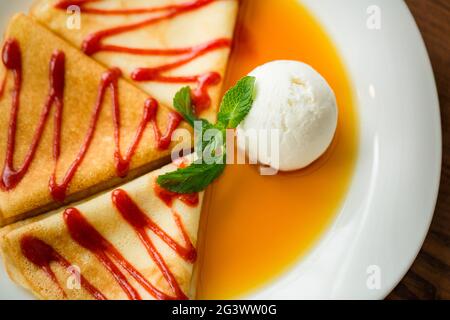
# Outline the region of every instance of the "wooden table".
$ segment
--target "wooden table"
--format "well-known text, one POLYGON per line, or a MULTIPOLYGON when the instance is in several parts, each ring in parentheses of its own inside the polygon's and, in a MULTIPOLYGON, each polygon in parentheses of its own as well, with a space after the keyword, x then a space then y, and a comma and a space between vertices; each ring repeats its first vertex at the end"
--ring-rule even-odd
POLYGON ((438 90, 441 110, 443 141, 443 163, 440 189, 437 206, 431 228, 421 251, 413 265, 405 277, 387 298, 390 299, 450 299, 450 0, 405 0, 415 18, 424 38, 434 70, 438 90))

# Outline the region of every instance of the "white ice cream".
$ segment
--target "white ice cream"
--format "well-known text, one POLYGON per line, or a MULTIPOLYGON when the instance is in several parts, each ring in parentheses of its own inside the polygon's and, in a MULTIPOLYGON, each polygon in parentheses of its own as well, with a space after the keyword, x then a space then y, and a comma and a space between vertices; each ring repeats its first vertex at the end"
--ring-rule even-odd
POLYGON ((257 68, 248 75, 256 77, 256 97, 250 113, 238 128, 238 148, 246 151, 250 159, 257 159, 258 162, 282 171, 290 171, 300 169, 309 165, 321 156, 327 149, 332 141, 336 130, 338 114, 336 99, 334 93, 324 78, 309 65, 294 61, 272 61, 257 68), (259 143, 248 143, 248 137, 252 136, 249 132, 261 131, 269 131, 273 129, 279 130, 279 138, 278 155, 260 149, 262 144, 269 145, 269 149, 274 150, 265 134, 259 135, 259 143), (245 140, 243 136, 247 136, 247 144, 245 140))

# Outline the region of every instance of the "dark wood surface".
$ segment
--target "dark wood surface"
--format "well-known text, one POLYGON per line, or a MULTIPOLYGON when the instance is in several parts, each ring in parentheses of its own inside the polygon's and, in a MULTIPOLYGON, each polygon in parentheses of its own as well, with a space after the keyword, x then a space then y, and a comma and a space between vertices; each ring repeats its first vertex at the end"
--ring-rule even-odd
POLYGON ((441 110, 443 141, 443 161, 440 190, 434 218, 428 235, 420 253, 406 276, 388 297, 388 299, 450 299, 450 0, 405 0, 415 18, 426 44, 434 70, 438 90, 441 110))

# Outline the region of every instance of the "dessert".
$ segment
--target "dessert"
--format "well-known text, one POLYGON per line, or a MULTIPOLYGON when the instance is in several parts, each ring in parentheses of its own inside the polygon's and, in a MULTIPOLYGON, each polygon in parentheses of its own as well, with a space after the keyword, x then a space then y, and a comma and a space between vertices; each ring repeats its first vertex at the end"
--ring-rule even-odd
POLYGON ((179 195, 168 192, 158 187, 155 180, 158 175, 176 169, 176 165, 185 165, 179 162, 162 168, 109 192, 103 194, 83 203, 52 214, 35 218, 7 227, 1 234, 1 247, 5 264, 10 277, 42 299, 186 299, 192 296, 191 280, 193 264, 196 260, 196 247, 198 224, 201 208, 202 194, 179 195))
MULTIPOLYGON (((237 0, 76 0, 70 1, 36 0, 30 12, 32 18, 21 16, 14 19, 8 31, 0 74, 0 105, 9 111, 0 116, 5 129, 0 131, 1 184, 0 195, 0 224, 10 224, 0 230, 0 246, 10 277, 43 299, 139 299, 240 298, 288 269, 312 246, 333 218, 343 200, 352 176, 357 147, 356 119, 350 83, 338 54, 329 38, 316 21, 294 0, 244 0, 239 2, 240 16, 229 68, 224 76, 238 4, 237 0), (254 73, 283 94, 273 95, 268 91, 254 91, 255 77, 242 77, 258 66, 280 58, 306 62, 323 75, 335 92, 339 108, 335 138, 325 153, 305 169, 268 176, 261 175, 256 165, 201 162, 193 166, 182 160, 100 195, 92 196, 96 192, 128 181, 168 162, 174 144, 169 144, 175 128, 189 128, 201 117, 202 134, 213 128, 219 133, 210 140, 202 140, 200 153, 213 151, 213 159, 229 159, 231 142, 225 139, 226 130, 235 128, 249 113, 255 97, 261 110, 266 100, 274 102, 273 110, 281 112, 287 104, 283 90, 293 90, 293 105, 303 108, 306 95, 290 82, 282 89, 287 68, 302 73, 306 68, 284 62, 269 71, 274 74, 281 69, 277 82, 270 81, 264 71, 254 73), (222 78, 226 88, 239 83, 226 94, 218 109, 222 78), (66 24, 77 17, 78 8, 81 12, 81 29, 66 24), (8 223, 43 212, 49 213, 12 224, 8 223), (212 183, 204 197, 200 192, 212 183), (63 205, 69 205, 57 211, 47 212, 63 205)), ((301 168, 321 153, 319 148, 300 153, 291 146, 282 170, 301 168)), ((300 131, 304 147, 316 139, 326 148, 332 137, 332 120, 321 130, 311 130, 309 138, 300 131)), ((243 128, 278 118, 274 111, 270 118, 256 110, 243 128)), ((286 117, 286 122, 309 120, 307 112, 299 117, 286 117)), ((332 114, 333 104, 329 103, 324 114, 332 114)))
POLYGON ((172 144, 171 137, 174 129, 185 127, 180 116, 120 78, 120 71, 116 69, 106 69, 83 54, 28 17, 21 14, 13 18, 6 33, 0 70, 4 88, 0 101, 0 128, 0 162, 1 166, 0 193, 0 226, 28 216, 51 210, 62 205, 88 196, 93 193, 148 171, 169 161, 172 144))
POLYGON ((130 0, 126 1, 60 0, 37 0, 31 9, 31 13, 40 22, 96 60, 109 67, 119 67, 126 77, 161 103, 170 106, 174 95, 182 86, 188 85, 192 86, 197 111, 202 117, 211 121, 215 120, 221 89, 221 80, 224 75, 233 33, 237 10, 237 0, 180 0, 146 1, 130 0), (81 29, 67 28, 67 9, 74 5, 79 6, 81 14, 81 29))
POLYGON ((242 150, 246 150, 250 158, 281 171, 292 171, 306 167, 319 158, 330 146, 336 130, 338 113, 336 99, 333 91, 324 78, 309 65, 295 61, 280 60, 266 63, 252 71, 250 75, 256 77, 256 97, 250 113, 240 125, 238 145, 242 150), (263 145, 268 152, 262 152, 263 145), (276 147, 270 145, 276 143, 276 147), (276 136, 272 139, 274 132, 276 136))

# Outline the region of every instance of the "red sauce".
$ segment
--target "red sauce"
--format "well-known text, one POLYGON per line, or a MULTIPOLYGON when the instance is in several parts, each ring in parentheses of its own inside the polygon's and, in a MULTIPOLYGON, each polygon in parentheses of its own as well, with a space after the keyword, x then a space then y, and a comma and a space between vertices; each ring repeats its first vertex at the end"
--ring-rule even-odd
POLYGON ((134 229, 148 252, 150 256, 162 273, 162 274, 176 296, 171 296, 164 293, 159 290, 146 280, 144 276, 129 263, 112 244, 105 239, 82 215, 77 209, 73 208, 67 209, 64 213, 64 218, 70 234, 75 241, 83 247, 92 252, 113 276, 130 299, 141 299, 136 289, 132 286, 124 275, 117 266, 117 263, 125 270, 144 288, 157 299, 187 299, 179 285, 175 277, 154 245, 147 233, 147 228, 162 240, 176 252, 182 258, 191 263, 195 262, 197 254, 195 249, 178 215, 174 213, 175 221, 181 232, 186 245, 182 246, 171 237, 143 212, 125 191, 118 189, 112 192, 112 202, 122 216, 134 229))
MULTIPOLYGON (((158 7, 142 8, 113 9, 104 9, 88 7, 85 6, 86 4, 94 2, 98 2, 101 0, 62 0, 55 4, 55 8, 64 9, 64 10, 70 6, 75 5, 83 8, 83 12, 91 14, 114 15, 135 14, 154 13, 161 12, 171 10, 177 10, 183 7, 191 6, 194 3, 179 4, 162 6, 158 7)), ((196 1, 194 2, 211 2, 210 0, 196 1)))
POLYGON ((175 251, 182 258, 191 263, 195 262, 197 254, 195 249, 187 233, 184 228, 178 215, 175 214, 175 220, 183 236, 187 247, 183 247, 174 240, 140 209, 137 205, 125 191, 119 189, 112 192, 112 200, 114 205, 124 218, 135 230, 150 256, 158 267, 174 292, 178 298, 186 298, 175 278, 162 257, 153 244, 147 233, 148 228, 175 251))
MULTIPOLYGON (((194 263, 197 257, 197 253, 181 220, 179 215, 173 210, 174 218, 185 242, 184 246, 177 242, 144 213, 125 191, 118 189, 112 192, 112 202, 122 216, 134 229, 151 257, 161 272, 174 293, 174 296, 166 294, 155 287, 107 240, 84 218, 79 210, 75 208, 66 209, 64 213, 64 221, 73 240, 86 249, 93 253, 96 257, 114 278, 130 300, 142 300, 137 290, 128 280, 121 270, 125 270, 133 278, 149 293, 157 299, 164 300, 187 299, 173 274, 147 234, 148 229, 163 241, 187 262, 194 263)), ((60 255, 53 247, 34 237, 24 236, 21 241, 22 254, 31 262, 42 269, 60 289, 65 297, 67 297, 50 266, 53 261, 67 269, 71 266, 70 262, 60 255)), ((96 299, 106 299, 105 296, 80 275, 81 285, 96 299)))
POLYGON ((0 98, 2 97, 4 92, 7 78, 7 74, 5 71, 5 74, 3 78, 1 83, 0 84, 0 98))
POLYGON ((14 76, 14 88, 12 94, 12 98, 7 140, 5 161, 0 182, 0 188, 4 190, 12 190, 23 179, 31 164, 42 136, 51 108, 55 103, 56 107, 55 117, 54 140, 55 140, 53 152, 55 158, 59 157, 60 145, 59 141, 60 137, 61 121, 61 117, 63 102, 64 78, 64 54, 57 50, 52 56, 50 64, 50 91, 42 110, 37 127, 22 165, 19 169, 15 169, 13 163, 16 144, 17 119, 20 103, 20 96, 22 81, 22 64, 20 47, 17 41, 11 39, 6 41, 3 48, 2 59, 7 71, 12 71, 14 76))
MULTIPOLYGON (((32 236, 26 236, 21 239, 21 250, 24 256, 31 262, 38 267, 42 269, 53 282, 58 285, 64 297, 68 297, 67 296, 52 270, 50 266, 51 263, 57 263, 65 269, 70 270, 71 264, 48 244, 32 236)), ((93 296, 96 300, 106 300, 106 297, 92 285, 81 275, 75 275, 79 277, 81 286, 93 296)))
POLYGON ((220 83, 221 77, 219 73, 215 72, 208 72, 204 74, 189 76, 170 76, 164 75, 164 73, 178 68, 212 51, 231 47, 231 39, 216 39, 200 45, 185 48, 165 49, 146 49, 134 48, 112 45, 102 43, 105 38, 128 32, 175 18, 180 15, 202 8, 214 2, 214 0, 195 0, 184 3, 158 7, 117 9, 105 9, 93 8, 85 5, 99 0, 63 0, 56 3, 55 7, 61 9, 66 9, 71 5, 75 5, 79 6, 82 12, 87 14, 108 15, 124 15, 150 13, 161 13, 138 22, 124 25, 120 25, 115 27, 98 31, 87 36, 84 40, 82 46, 82 50, 88 55, 92 55, 101 51, 105 51, 138 55, 175 56, 180 56, 179 60, 171 63, 149 68, 138 68, 132 72, 131 77, 134 81, 151 81, 171 83, 196 83, 197 87, 193 90, 192 95, 193 101, 196 107, 196 113, 200 114, 202 110, 207 109, 211 104, 211 99, 208 93, 208 88, 220 83))
POLYGON ((183 119, 181 115, 176 112, 170 112, 169 115, 167 128, 165 133, 162 134, 157 124, 156 119, 156 115, 158 107, 158 102, 154 99, 148 99, 145 104, 146 112, 147 115, 151 121, 154 133, 155 139, 157 142, 157 147, 161 150, 166 150, 170 146, 172 134, 177 128, 183 119))
MULTIPOLYGON (((199 202, 199 193, 182 194, 170 191, 163 188, 155 181, 154 186, 154 192, 168 207, 172 208, 174 200, 178 199, 190 207, 194 207, 198 206, 199 202)), ((173 164, 177 166, 177 168, 182 169, 187 167, 190 163, 186 158, 183 157, 173 160, 173 164)))
POLYGON ((181 194, 173 192, 170 191, 163 188, 157 183, 155 183, 154 186, 154 191, 159 198, 169 207, 172 207, 173 203, 175 199, 178 199, 183 202, 187 205, 192 207, 196 207, 199 203, 199 197, 198 193, 185 194, 181 194))
MULTIPOLYGON (((127 222, 133 228, 152 259, 173 291, 174 296, 166 294, 155 287, 107 240, 84 218, 79 210, 75 208, 69 208, 64 211, 64 221, 73 240, 86 249, 92 252, 114 278, 130 300, 141 300, 141 296, 120 269, 124 270, 133 278, 149 293, 157 299, 164 300, 187 299, 175 277, 148 235, 147 230, 149 230, 163 241, 182 258, 189 263, 194 263, 197 258, 197 253, 182 222, 181 218, 176 211, 172 210, 173 217, 184 241, 184 246, 177 242, 151 219, 133 200, 124 190, 118 189, 112 192, 111 201, 118 211, 127 222)), ((28 260, 42 269, 61 290, 66 298, 67 297, 50 266, 53 261, 68 269, 72 265, 50 246, 37 238, 25 236, 21 241, 22 253, 28 260)), ((185 195, 172 193, 164 190, 155 183, 155 193, 168 207, 172 208, 174 199, 177 198, 190 206, 196 206, 199 202, 198 194, 185 195)), ((101 293, 81 276, 81 284, 95 299, 106 299, 101 293)), ((180 166, 185 164, 181 161, 180 166)))
MULTIPOLYGON (((61 182, 57 182, 56 172, 61 148, 61 133, 64 89, 65 67, 65 57, 63 52, 57 51, 53 54, 50 63, 50 72, 49 76, 50 88, 48 96, 42 110, 39 121, 27 153, 21 167, 17 169, 13 166, 16 143, 17 120, 20 103, 20 95, 22 83, 22 63, 20 47, 17 41, 11 39, 6 41, 2 52, 3 63, 8 71, 12 71, 14 78, 14 86, 12 94, 11 111, 8 134, 5 161, 0 182, 0 189, 8 191, 14 189, 25 176, 33 160, 40 141, 52 107, 55 104, 54 124, 53 156, 55 160, 55 168, 49 182, 49 190, 53 198, 58 201, 64 201, 68 189, 72 180, 90 148, 95 132, 103 102, 108 89, 112 92, 112 101, 115 147, 114 158, 118 176, 123 177, 127 174, 133 157, 141 140, 146 127, 150 122, 153 128, 158 149, 164 150, 169 147, 173 131, 177 128, 183 118, 176 112, 170 112, 166 132, 162 134, 157 124, 156 118, 158 106, 156 100, 150 98, 145 102, 143 115, 132 142, 124 156, 120 149, 120 111, 118 87, 118 82, 121 72, 117 69, 112 69, 105 72, 102 76, 98 91, 98 97, 93 109, 88 129, 76 157, 69 167, 61 182)), ((6 86, 6 75, 2 88, 6 86)))
MULTIPOLYGON (((120 269, 124 270, 133 278, 149 293, 157 299, 164 300, 187 299, 175 277, 147 234, 148 229, 162 240, 182 258, 189 263, 194 263, 197 257, 197 253, 181 220, 180 216, 172 209, 175 222, 185 242, 184 246, 176 241, 161 228, 146 214, 139 207, 124 190, 118 189, 112 192, 112 202, 120 214, 133 228, 152 259, 173 291, 174 296, 166 294, 155 287, 107 240, 84 218, 79 210, 75 208, 69 208, 64 211, 64 221, 73 240, 86 249, 93 253, 96 257, 114 278, 130 300, 140 300, 141 296, 120 269)), ((31 262, 42 269, 61 290, 66 298, 67 297, 50 266, 53 261, 67 269, 72 265, 56 251, 53 247, 34 237, 25 236, 21 241, 22 254, 31 262)), ((107 299, 81 275, 81 284, 95 299, 107 299)), ((192 199, 185 202, 191 205, 198 204, 198 195, 189 195, 192 199)), ((173 201, 165 203, 171 208, 173 201)), ((181 200, 186 201, 181 196, 181 200)))
MULTIPOLYGON (((138 281, 142 281, 146 282, 145 278, 130 264, 124 258, 116 248, 105 239, 103 237, 95 228, 90 225, 77 209, 73 208, 69 208, 64 213, 64 219, 70 234, 74 241, 86 249, 92 252, 97 258, 112 275, 123 290, 131 300, 140 300, 141 298, 136 289, 130 284, 125 275, 121 272, 119 268, 113 261, 114 260, 125 270, 131 274, 138 281)), ((150 286, 152 292, 157 290, 150 286)))

